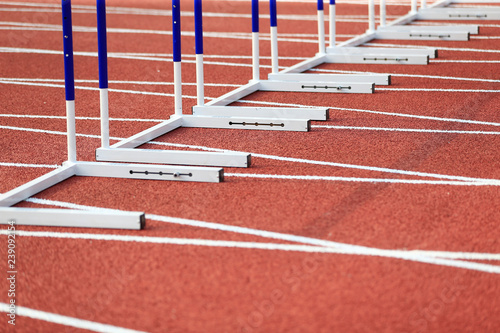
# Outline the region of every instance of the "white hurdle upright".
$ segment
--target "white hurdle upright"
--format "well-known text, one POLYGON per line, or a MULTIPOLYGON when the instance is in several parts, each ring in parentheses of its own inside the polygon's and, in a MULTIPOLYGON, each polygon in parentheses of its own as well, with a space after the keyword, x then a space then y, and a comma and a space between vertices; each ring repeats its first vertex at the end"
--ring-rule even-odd
MULTIPOLYGON (((467 3, 478 4, 493 3, 498 4, 499 0, 482 0, 478 1, 460 0, 445 0, 437 2, 427 7, 426 1, 422 0, 422 5, 420 9, 415 11, 416 19, 421 20, 500 20, 500 8, 485 7, 471 8, 451 8, 447 6, 457 3, 467 3)), ((416 2, 416 0, 411 1, 416 2)))
MULTIPOLYGON (((188 167, 139 164, 126 164, 91 162, 82 162, 77 160, 75 120, 75 91, 72 22, 71 0, 62 0, 62 12, 66 102, 67 124, 67 144, 68 160, 59 168, 8 192, 0 195, 0 224, 34 225, 39 226, 57 226, 103 228, 142 229, 145 225, 145 216, 143 212, 128 212, 111 210, 87 211, 78 211, 66 209, 46 209, 16 208, 12 206, 73 176, 121 178, 147 180, 166 180, 212 182, 221 182, 223 178, 223 169, 217 168, 188 167)), ((104 102, 107 97, 107 86, 102 86, 106 82, 103 78, 101 82, 101 97, 104 102)), ((108 140, 105 128, 103 143, 108 140)))
POLYGON ((327 110, 322 108, 254 108, 230 106, 230 104, 257 91, 294 92, 346 93, 373 93, 374 87, 373 82, 362 82, 343 80, 339 80, 327 82, 316 78, 304 81, 304 77, 293 79, 289 77, 283 80, 279 79, 277 75, 279 71, 278 60, 278 44, 276 0, 270 0, 270 23, 271 45, 272 73, 268 75, 268 80, 261 80, 259 66, 259 7, 258 0, 252 0, 252 79, 245 85, 203 105, 198 105, 193 108, 193 115, 217 115, 230 116, 253 115, 261 117, 281 117, 304 118, 312 120, 324 120, 328 118, 327 110))

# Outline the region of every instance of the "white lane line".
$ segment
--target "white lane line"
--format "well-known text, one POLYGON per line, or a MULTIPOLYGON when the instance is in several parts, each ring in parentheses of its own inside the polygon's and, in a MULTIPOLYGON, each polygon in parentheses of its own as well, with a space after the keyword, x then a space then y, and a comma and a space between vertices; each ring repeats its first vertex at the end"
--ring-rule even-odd
MULTIPOLYGON (((171 31, 136 29, 114 28, 107 28, 107 33, 136 34, 144 34, 165 35, 169 36, 173 34, 171 31)), ((249 40, 251 39, 251 35, 247 34, 227 32, 204 32, 204 38, 234 39, 249 40)), ((5 26, 0 26, 0 30, 9 31, 41 31, 62 32, 62 27, 53 27, 41 25, 38 27, 29 27, 17 26, 13 27, 5 26)), ((317 40, 300 38, 288 38, 278 37, 278 41, 285 42, 310 43, 317 43, 317 40)), ((80 26, 73 26, 73 32, 83 32, 96 33, 97 29, 92 27, 80 26)), ((194 37, 195 35, 194 31, 183 31, 182 34, 187 37, 194 37)), ((270 37, 262 36, 260 40, 270 40, 270 37)))
MULTIPOLYGON (((463 81, 500 83, 500 80, 496 79, 472 78, 457 77, 430 75, 405 74, 391 73, 382 73, 368 72, 322 69, 313 68, 308 71, 314 72, 335 73, 356 74, 382 74, 391 75, 397 77, 410 77, 432 79, 454 80, 463 81)), ((171 55, 164 55, 169 57, 161 57, 157 54, 133 53, 108 53, 108 58, 114 58, 134 60, 172 62, 171 55)), ((44 54, 63 55, 62 51, 24 48, 4 47, 0 47, 0 53, 27 53, 44 54)), ((230 62, 204 61, 204 64, 209 65, 231 66, 240 67, 251 67, 251 64, 230 62)), ((83 56, 98 57, 96 52, 78 52, 73 53, 77 56, 83 56)), ((222 58, 233 59, 237 58, 246 59, 250 59, 249 57, 241 56, 231 56, 217 55, 212 58, 222 58)), ((184 63, 195 63, 195 60, 183 60, 184 63)), ((280 59, 287 60, 292 60, 291 57, 279 57, 280 59)), ((261 65, 262 68, 272 68, 268 65, 261 65)), ((186 55, 186 57, 192 58, 195 55, 186 55)), ((280 66, 280 68, 287 68, 284 66, 280 66)))
MULTIPOLYGON (((387 88, 377 87, 376 90, 381 91, 393 91, 416 92, 446 92, 469 93, 499 93, 500 90, 478 89, 451 89, 429 88, 387 88)), ((56 88, 65 88, 65 86, 61 84, 43 83, 36 82, 24 80, 18 80, 0 79, 0 84, 24 85, 29 86, 36 86, 56 88)), ((174 97, 174 94, 132 90, 114 89, 110 88, 109 91, 115 92, 135 94, 174 97)), ((142 83, 139 81, 125 81, 120 83, 129 84, 156 85, 153 83, 142 83)), ((98 87, 76 86, 75 89, 88 90, 93 90, 98 91, 98 87)), ((241 85, 214 84, 211 86, 224 87, 238 87, 241 85)), ((76 83, 93 83, 92 80, 81 80, 76 83)), ((195 99, 197 96, 186 95, 182 97, 195 99)), ((173 85, 166 82, 162 83, 158 83, 157 85, 173 85)), ((215 98, 205 97, 207 100, 213 99, 215 98)), ((238 102, 245 102, 243 99, 238 102)), ((196 85, 187 83, 186 85, 196 85)))
MULTIPOLYGON (((108 82, 112 84, 123 84, 144 85, 173 86, 175 82, 167 82, 163 81, 159 82, 151 81, 145 81, 123 80, 109 80, 108 82)), ((0 81, 17 82, 46 82, 65 83, 64 79, 47 79, 25 78, 0 78, 0 81)), ((215 87, 241 87, 241 85, 235 84, 204 83, 204 86, 215 87)), ((100 80, 91 80, 75 79, 75 83, 98 83, 100 80)), ((198 84, 195 82, 182 82, 182 86, 195 86, 198 84)))
MULTIPOLYGON (((342 130, 380 131, 393 132, 421 133, 444 134, 454 134, 477 135, 500 135, 500 132, 492 131, 477 131, 455 130, 426 129, 404 128, 392 128, 372 127, 350 126, 320 125, 311 125, 312 128, 318 128, 342 130)), ((65 116, 35 115, 9 114, 0 114, 0 118, 41 119, 49 119, 66 120, 65 116)), ((160 123, 165 120, 159 119, 124 118, 110 118, 110 121, 139 122, 153 122, 160 123)), ((79 120, 100 121, 100 117, 83 117, 79 116, 75 119, 79 120)))
MULTIPOLYGON (((110 241, 163 244, 185 246, 217 247, 274 251, 286 251, 316 253, 324 253, 350 255, 377 257, 402 260, 463 269, 479 271, 494 274, 500 274, 500 266, 424 255, 410 251, 388 250, 327 241, 311 238, 278 233, 254 229, 224 225, 201 221, 181 219, 154 215, 147 215, 147 219, 152 219, 157 221, 233 232, 237 233, 277 239, 308 244, 313 243, 320 243, 324 245, 307 246, 270 243, 226 241, 214 240, 173 238, 165 237, 131 236, 127 235, 105 234, 75 233, 26 231, 22 230, 15 231, 18 237, 34 237, 68 239, 110 241)), ((0 235, 8 235, 8 230, 0 230, 0 235)))
MULTIPOLYGON (((470 182, 490 182, 493 184, 497 184, 500 180, 496 179, 479 178, 459 176, 448 175, 415 171, 411 171, 380 167, 350 164, 334 162, 313 160, 299 158, 287 157, 249 152, 243 152, 256 157, 280 161, 289 162, 344 168, 395 174, 442 179, 470 182)), ((189 148, 210 151, 220 151, 218 152, 231 151, 222 149, 203 146, 172 143, 151 141, 150 144, 154 144, 175 147, 189 148)), ((66 135, 66 132, 16 127, 12 126, 5 126, 1 125, 0 129, 23 131, 59 135, 66 135)), ((77 134, 77 137, 83 137, 99 139, 100 135, 77 134)), ((123 140, 123 138, 118 138, 112 137, 111 140, 123 140)))
POLYGON ((436 257, 449 259, 472 260, 496 261, 500 260, 500 253, 485 253, 463 252, 436 251, 415 250, 411 250, 410 253, 436 257))
MULTIPOLYGON (((408 114, 389 112, 361 109, 334 107, 331 106, 328 108, 343 111, 347 111, 367 113, 390 116, 394 116, 401 117, 421 119, 430 120, 462 123, 482 125, 495 126, 500 126, 500 123, 481 121, 463 119, 453 118, 446 118, 429 116, 425 116, 412 114, 408 114)), ((305 107, 309 108, 314 107, 325 107, 323 106, 318 106, 306 105, 290 103, 284 103, 250 100, 238 100, 238 103, 256 104, 269 105, 279 106, 296 107, 305 107)))
POLYGON ((400 128, 390 128, 370 127, 348 126, 321 125, 312 125, 312 128, 339 129, 337 130, 351 130, 374 131, 399 132, 416 133, 427 133, 458 134, 483 135, 500 135, 500 132, 490 131, 474 131, 452 130, 424 129, 400 128))
MULTIPOLYGON (((172 223, 194 227, 198 227, 256 236, 264 238, 274 239, 296 243, 308 244, 314 246, 325 247, 335 249, 360 250, 373 249, 369 247, 336 242, 307 237, 249 228, 209 222, 158 215, 148 214, 147 219, 155 220, 161 222, 172 223)), ((425 254, 425 256, 434 256, 444 258, 484 260, 498 260, 499 254, 483 254, 475 252, 452 252, 436 251, 414 250, 383 250, 387 253, 404 254, 411 254, 416 251, 420 254, 425 254)), ((113 210, 111 209, 52 200, 33 198, 26 199, 26 201, 42 205, 81 210, 113 210)))
POLYGON ((417 92, 447 92, 470 93, 499 93, 500 91, 500 90, 477 89, 455 89, 433 88, 393 88, 377 87, 376 90, 381 91, 394 91, 417 92))
MULTIPOLYGON (((472 182, 458 181, 450 181, 438 180, 434 181, 430 180, 410 179, 399 179, 377 178, 351 177, 326 176, 304 175, 289 175, 267 174, 234 173, 233 173, 225 173, 224 176, 227 177, 265 179, 297 180, 304 181, 321 181, 340 182, 363 183, 375 183, 398 184, 421 185, 437 185, 460 186, 500 186, 500 180, 496 182, 484 181, 485 182, 476 181, 472 182)), ((0 162, 0 167, 42 168, 58 169, 61 165, 37 164, 31 164, 4 162, 0 162)))
MULTIPOLYGON (((95 322, 62 315, 43 311, 29 308, 22 306, 16 305, 15 309, 18 316, 27 317, 52 323, 96 332, 109 333, 145 333, 142 331, 133 330, 106 324, 104 324, 95 322)), ((9 305, 5 303, 0 302, 0 312, 10 313, 9 305)))
POLYGON ((270 179, 293 180, 318 181, 350 182, 363 183, 375 183, 398 184, 427 185, 439 185, 462 186, 500 186, 500 180, 493 182, 486 181, 482 182, 447 181, 416 180, 410 179, 394 179, 372 178, 346 177, 324 176, 298 175, 259 174, 236 173, 225 173, 225 177, 253 178, 260 179, 270 179))
POLYGON ((396 77, 408 77, 419 78, 432 79, 449 80, 468 81, 479 82, 483 82, 500 83, 500 80, 494 79, 473 78, 457 77, 431 75, 408 74, 390 73, 363 72, 357 71, 334 70, 330 69, 317 69, 313 68, 308 71, 317 72, 333 73, 354 74, 381 74, 390 75, 396 77))
MULTIPOLYGON (((12 114, 0 114, 0 118, 11 118, 42 119, 50 119, 65 120, 68 118, 65 116, 61 116, 39 115, 34 115, 12 114)), ((160 119, 150 119, 128 118, 108 118, 112 121, 116 121, 145 122, 155 122, 159 123, 165 120, 160 119)), ((77 120, 85 120, 100 121, 100 117, 84 117, 78 116, 74 118, 77 120)))
MULTIPOLYGON (((389 112, 361 109, 337 107, 328 107, 332 109, 344 111, 348 111, 368 113, 389 116, 393 116, 411 118, 430 120, 439 121, 452 122, 472 124, 492 126, 500 126, 500 123, 464 119, 427 116, 389 112)), ((239 100, 240 103, 257 104, 278 106, 310 108, 317 107, 325 107, 323 106, 317 106, 297 104, 250 100, 239 100)), ((110 91, 135 94, 142 94, 158 96, 173 97, 173 94, 160 93, 154 92, 145 92, 130 90, 126 90, 110 89, 110 91)), ((35 83, 11 81, 0 81, 0 84, 14 84, 40 86, 60 88, 64 88, 64 85, 60 85, 35 83)), ((78 87, 77 85, 76 89, 97 90, 97 88, 89 87, 78 87)), ((186 95, 182 96, 186 98, 195 99, 197 96, 186 95)), ((208 100, 215 99, 212 97, 204 97, 208 100)))
POLYGON ((0 162, 0 166, 9 167, 15 167, 34 168, 48 168, 55 169, 60 167, 60 165, 54 164, 56 165, 46 164, 30 164, 18 163, 4 162, 0 162))
MULTIPOLYGON (((169 97, 175 97, 174 93, 164 93, 141 91, 134 90, 112 89, 110 87, 109 91, 111 92, 126 93, 130 94, 147 95, 169 97)), ((56 88, 65 88, 65 86, 59 84, 41 83, 37 83, 14 81, 0 81, 0 84, 10 84, 17 85, 34 86, 56 88)), ((75 86, 75 89, 82 90, 99 91, 99 87, 75 86)), ((194 99, 198 98, 196 96, 186 95, 182 95, 183 98, 194 99)), ((208 97, 205 97, 205 99, 212 99, 208 97)))
POLYGON ((431 59, 430 62, 435 63, 467 63, 480 64, 484 63, 489 64, 496 64, 500 63, 500 60, 439 60, 431 59))
MULTIPOLYGON (((109 6, 107 9, 107 14, 112 15, 118 14, 123 15, 138 15, 161 16, 171 17, 171 11, 162 9, 127 8, 123 7, 115 7, 109 6)), ((19 8, 14 7, 10 8, 2 7, 0 11, 9 12, 22 12, 59 13, 60 11, 59 7, 41 8, 19 8)), ((251 19, 251 14, 234 13, 210 12, 207 11, 202 13, 205 18, 228 18, 251 19)), ((317 21, 317 15, 304 15, 278 14, 278 20, 303 21, 317 21)), ((368 21, 362 17, 352 17, 348 15, 336 15, 336 21, 339 22, 364 23, 368 21)), ((74 5, 72 11, 73 13, 84 14, 95 14, 95 7, 92 6, 74 5)), ((181 11, 181 15, 189 17, 193 17, 195 12, 189 11, 181 11)), ((265 19, 269 19, 269 14, 261 14, 260 18, 265 19)), ((328 20, 327 14, 324 19, 328 20)))
MULTIPOLYGON (((0 53, 24 53, 31 54, 29 53, 40 54, 63 55, 62 52, 49 50, 25 49, 0 47, 0 53)), ((129 56, 115 55, 111 53, 108 54, 108 58, 115 58, 133 60, 160 61, 158 62, 172 62, 172 59, 161 58, 155 57, 145 57, 129 56)), ((237 67, 244 67, 251 68, 253 64, 245 63, 232 62, 210 61, 204 61, 204 65, 215 65, 237 67)), ((97 57, 97 53, 89 52, 75 52, 74 55, 77 56, 82 56, 97 57)), ((195 64, 197 62, 194 60, 182 60, 183 63, 195 64)), ((271 65, 261 65, 260 68, 271 68, 271 65)), ((280 69, 287 68, 284 66, 279 66, 280 69)))
MULTIPOLYGON (((376 91, 395 91, 418 92, 446 92, 479 93, 499 93, 500 90, 478 89, 453 89, 431 88, 393 88, 377 87, 376 91)), ((64 80, 48 80, 42 79, 38 80, 18 79, 0 78, 0 83, 7 84, 32 85, 32 86, 63 87, 63 85, 45 84, 40 84, 36 82, 64 82, 64 80)), ((110 83, 117 84, 127 84, 150 85, 164 85, 173 86, 174 82, 158 82, 136 81, 110 81, 110 83)), ((209 83, 205 86, 226 87, 239 87, 242 85, 230 84, 211 84, 209 83)), ((76 83, 97 83, 99 80, 75 80, 76 83)), ((99 90, 97 88, 93 87, 80 86, 76 89, 99 90)), ((123 92, 131 92, 131 90, 114 90, 110 89, 110 91, 123 92)), ((195 86, 197 83, 183 83, 183 85, 188 85, 195 86)), ((135 93, 146 93, 148 92, 143 92, 135 91, 135 93)), ((172 94, 167 95, 172 97, 172 94)))

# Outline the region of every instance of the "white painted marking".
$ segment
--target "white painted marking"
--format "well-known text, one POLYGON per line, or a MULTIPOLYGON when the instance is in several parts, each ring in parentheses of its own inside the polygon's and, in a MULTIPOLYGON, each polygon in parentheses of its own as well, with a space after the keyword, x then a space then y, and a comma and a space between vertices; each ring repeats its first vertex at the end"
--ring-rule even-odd
MULTIPOLYGON (((409 251, 389 250, 325 241, 317 239, 239 227, 230 226, 207 222, 167 217, 155 215, 148 215, 147 218, 163 222, 192 226, 258 236, 308 244, 313 243, 323 244, 318 246, 294 245, 270 243, 226 241, 195 239, 188 239, 161 237, 136 236, 109 234, 71 233, 29 231, 19 230, 15 232, 18 237, 36 237, 81 240, 115 241, 128 242, 162 244, 188 246, 219 247, 245 249, 253 249, 273 251, 279 250, 284 251, 326 253, 365 256, 396 259, 478 271, 495 274, 500 274, 500 266, 429 256, 409 251)), ((8 230, 0 230, 0 235, 8 235, 8 230)))
POLYGON ((486 181, 484 182, 444 181, 416 180, 410 179, 394 179, 372 178, 348 177, 317 176, 305 175, 288 175, 266 174, 231 173, 225 173, 225 177, 255 178, 260 179, 270 179, 293 180, 320 181, 350 182, 363 183, 375 183, 398 184, 430 185, 439 185, 462 186, 500 186, 500 180, 493 182, 486 181))
MULTIPOLYGON (((456 48, 439 46, 439 50, 453 51, 462 52, 466 52, 489 53, 500 53, 500 50, 489 49, 485 49, 463 48, 456 48)), ((428 48, 432 46, 418 45, 412 45, 404 44, 406 45, 396 44, 374 43, 367 43, 363 45, 369 46, 382 47, 409 48, 428 48)))
MULTIPOLYGON (((16 315, 44 321, 56 324, 73 327, 85 330, 88 330, 96 332, 109 333, 143 333, 145 332, 128 329, 106 324, 103 324, 95 322, 62 315, 29 308, 22 306, 16 305, 16 315)), ((0 303, 0 311, 3 312, 9 313, 9 305, 5 303, 0 303)))
MULTIPOLYGON (((453 180, 469 182, 490 182, 495 185, 499 180, 495 179, 477 178, 458 176, 447 175, 432 173, 413 171, 401 170, 388 168, 359 165, 333 162, 312 160, 263 154, 248 152, 244 152, 253 156, 262 158, 288 162, 302 163, 309 164, 345 168, 380 172, 423 177, 429 177, 433 178, 453 180)), ((155 144, 169 146, 198 149, 208 151, 230 151, 221 149, 202 146, 179 144, 175 144, 163 142, 150 141, 151 144, 155 144)), ((37 129, 22 128, 10 126, 0 126, 3 129, 25 131, 61 135, 66 135, 65 132, 43 130, 37 129)), ((77 137, 99 138, 101 137, 98 135, 77 134, 77 137)), ((112 137, 111 140, 123 140, 120 138, 116 138, 112 137)))
MULTIPOLYGON (((345 108, 337 107, 328 107, 331 109, 346 111, 359 112, 375 114, 381 115, 403 117, 421 119, 440 121, 472 124, 494 126, 500 126, 500 123, 481 121, 463 119, 438 117, 417 115, 413 114, 408 114, 389 112, 378 111, 361 109, 345 108)), ((293 107, 322 107, 320 106, 304 105, 298 104, 286 103, 268 102, 264 101, 242 100, 238 100, 239 103, 257 104, 268 105, 273 105, 293 107)))
POLYGON ((378 131, 396 132, 419 133, 430 133, 437 134, 435 133, 450 134, 459 134, 482 135, 500 135, 500 132, 488 131, 474 131, 452 130, 423 129, 397 128, 391 128, 369 127, 345 126, 321 125, 312 125, 312 128, 324 128, 328 129, 349 130, 355 130, 378 131))
POLYGON ((310 69, 310 71, 317 72, 333 73, 356 74, 381 74, 390 75, 396 77, 409 77, 430 79, 451 80, 465 81, 482 82, 486 82, 499 83, 500 80, 494 79, 473 78, 455 77, 444 76, 430 75, 406 74, 392 73, 381 73, 369 72, 349 71, 341 70, 319 69, 310 69))
POLYGON ((382 91, 395 91, 418 92, 447 92, 470 93, 499 93, 500 91, 500 90, 496 90, 476 89, 454 89, 432 88, 391 88, 379 87, 375 90, 382 91))
POLYGON ((48 168, 53 169, 58 168, 61 166, 54 164, 56 165, 44 164, 30 164, 16 163, 4 162, 0 162, 0 166, 7 167, 14 167, 33 168, 48 168))

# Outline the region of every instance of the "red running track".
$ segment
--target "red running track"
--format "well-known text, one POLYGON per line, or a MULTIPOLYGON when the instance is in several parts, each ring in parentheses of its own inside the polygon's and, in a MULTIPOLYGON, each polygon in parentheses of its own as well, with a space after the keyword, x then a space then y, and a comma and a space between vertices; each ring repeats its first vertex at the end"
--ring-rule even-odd
MULTIPOLYGON (((162 150, 178 143, 196 149, 226 149, 253 153, 251 169, 225 168, 226 181, 218 185, 112 179, 72 178, 45 191, 18 206, 45 208, 78 205, 91 210, 98 207, 147 212, 147 228, 141 232, 66 228, 18 227, 24 234, 17 237, 17 263, 16 300, 19 309, 14 330, 5 314, 0 317, 0 332, 63 332, 96 331, 95 324, 110 324, 102 331, 117 332, 119 328, 151 332, 497 332, 500 325, 499 239, 500 121, 500 21, 467 21, 480 26, 480 33, 466 42, 374 41, 370 44, 426 45, 439 48, 439 57, 426 66, 329 64, 318 67, 324 71, 365 71, 392 74, 392 86, 377 86, 374 95, 355 95, 257 92, 236 105, 301 105, 330 107, 331 120, 314 123, 310 133, 193 129, 179 129, 145 146, 162 150)), ((66 160, 62 50, 58 1, 32 0, 28 3, 0 2, 0 70, 0 193, 5 192, 48 172, 66 160)), ((123 54, 109 59, 111 118, 111 136, 124 138, 150 127, 173 113, 172 84, 152 85, 145 82, 167 83, 173 81, 170 35, 143 31, 169 32, 171 25, 169 1, 108 1, 108 28, 137 30, 108 32, 109 52, 123 54), (131 53, 143 53, 153 60, 131 59, 131 53)), ((206 97, 217 97, 250 80, 249 1, 204 1, 204 12, 206 97), (222 18, 207 13, 225 14, 222 18)), ((290 66, 317 53, 314 3, 278 2, 281 66, 290 66)), ((98 94, 95 81, 77 83, 78 159, 92 161, 99 143, 98 94)), ((366 31, 367 4, 341 3, 337 5, 339 39, 343 41, 366 31)), ((95 28, 94 1, 74 1, 73 24, 80 27, 95 28)), ((97 57, 77 54, 75 60, 77 80, 97 80, 97 57)), ((75 32, 75 52, 97 52, 95 31, 75 32)), ((7 237, 2 226, 0 270, 7 273, 7 237)), ((195 82, 194 63, 183 63, 183 83, 195 82)), ((387 7, 391 19, 406 14, 409 3, 387 7)), ((183 54, 194 55, 194 37, 183 36, 183 54)), ((7 279, 1 279, 0 298, 4 308, 9 301, 7 279)), ((193 31, 195 25, 191 14, 183 15, 183 31, 193 31)), ((270 59, 262 59, 261 78, 270 72, 270 59)), ((184 84, 183 95, 195 96, 195 86, 184 84)), ((270 56, 269 41, 262 40, 261 55, 270 56)), ((186 97, 183 108, 188 114, 196 99, 186 97)), ((182 1, 182 10, 192 11, 191 1, 182 1)), ((261 30, 265 38, 268 20, 261 18, 261 30)), ((262 14, 269 9, 261 3, 262 14)))

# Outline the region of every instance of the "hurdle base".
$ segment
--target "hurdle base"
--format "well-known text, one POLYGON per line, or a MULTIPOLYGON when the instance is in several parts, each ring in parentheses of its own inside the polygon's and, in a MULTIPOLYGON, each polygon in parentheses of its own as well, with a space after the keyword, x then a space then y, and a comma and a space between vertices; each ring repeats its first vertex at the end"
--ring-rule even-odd
POLYGON ((94 162, 78 162, 76 165, 76 176, 100 177, 128 179, 155 180, 193 182, 205 182, 218 183, 224 180, 223 168, 211 168, 205 167, 183 166, 161 165, 135 164, 129 164, 94 162))
POLYGON ((236 129, 258 130, 281 131, 309 132, 311 128, 310 119, 287 119, 267 118, 245 117, 200 116, 190 115, 182 115, 183 127, 202 128, 236 129))
POLYGON ((333 74, 299 73, 280 73, 274 74, 268 74, 269 80, 284 81, 290 80, 291 81, 320 82, 323 84, 331 84, 337 82, 346 82, 365 83, 379 85, 390 85, 391 81, 391 76, 383 74, 333 74))
POLYGON ((221 153, 215 152, 182 151, 178 150, 135 149, 131 148, 98 148, 96 151, 96 160, 100 161, 115 162, 125 162, 148 163, 176 165, 205 166, 231 167, 248 168, 251 164, 251 154, 226 152, 221 153))
POLYGON ((377 32, 382 31, 394 31, 392 30, 409 32, 410 31, 419 32, 423 31, 435 33, 439 33, 444 31, 448 32, 455 32, 468 33, 472 35, 479 34, 479 26, 470 24, 468 25, 438 25, 434 26, 416 25, 394 25, 382 26, 378 27, 377 32))
POLYGON ((420 9, 417 14, 417 19, 420 20, 500 20, 500 8, 445 8, 441 7, 439 8, 428 8, 420 9))
POLYGON ((359 52, 353 53, 339 52, 327 54, 328 63, 338 63, 361 64, 384 64, 407 65, 425 65, 429 64, 429 55, 418 55, 405 53, 391 52, 386 54, 382 54, 378 52, 373 52, 368 48, 362 48, 359 52))
POLYGON ((278 107, 274 108, 270 107, 251 107, 229 106, 209 106, 205 105, 203 106, 194 106, 192 110, 194 115, 199 116, 213 116, 236 117, 243 117, 247 116, 259 118, 295 119, 307 119, 319 121, 325 121, 329 119, 329 108, 296 108, 278 107))
POLYGON ((260 81, 259 87, 261 91, 272 91, 295 92, 305 92, 338 93, 357 93, 370 94, 374 92, 374 83, 356 82, 336 82, 306 81, 292 81, 288 80, 284 81, 272 80, 260 81))
POLYGON ((470 41, 470 36, 469 32, 465 31, 452 31, 443 29, 440 31, 436 31, 432 29, 421 29, 426 27, 420 27, 416 29, 406 30, 400 30, 398 26, 393 26, 388 28, 386 27, 382 29, 377 30, 376 34, 376 38, 382 40, 428 40, 451 41, 470 41))
POLYGON ((0 207, 0 216, 2 216, 0 223, 5 225, 13 222, 17 226, 21 225, 34 226, 66 227, 87 228, 122 229, 135 230, 141 230, 145 228, 146 223, 145 214, 142 212, 108 211, 86 211, 63 209, 48 209, 0 207))
POLYGON ((410 64, 424 64, 428 59, 426 58, 437 58, 437 48, 393 48, 371 47, 327 47, 327 53, 326 60, 330 62, 337 62, 335 56, 346 57, 344 58, 353 57, 360 57, 370 56, 382 58, 389 57, 387 58, 404 57, 412 57, 405 63, 410 64))

